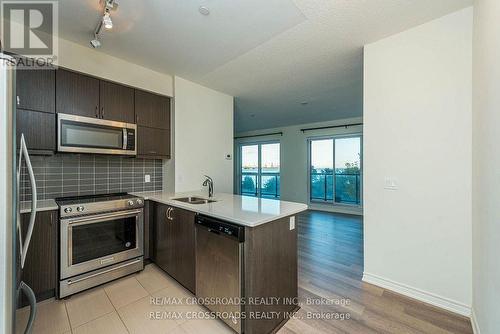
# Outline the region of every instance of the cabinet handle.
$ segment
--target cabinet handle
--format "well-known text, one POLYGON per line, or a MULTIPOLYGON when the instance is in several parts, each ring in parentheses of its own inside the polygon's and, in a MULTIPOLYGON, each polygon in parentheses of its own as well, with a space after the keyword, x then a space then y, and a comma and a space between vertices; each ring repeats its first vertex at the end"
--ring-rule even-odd
POLYGON ((171 208, 170 212, 169 213, 169 220, 172 221, 173 219, 173 217, 171 215, 174 210, 174 208, 171 208))
POLYGON ((16 96, 17 103, 18 107, 20 104, 20 99, 19 95, 16 96))
POLYGON ((98 118, 99 118, 98 107, 96 104, 95 111, 95 117, 98 118))
POLYGON ((173 210, 173 208, 169 207, 166 212, 166 219, 170 221, 174 220, 173 219, 171 215, 171 213, 173 210))
POLYGON ((105 114, 104 111, 104 107, 101 107, 101 118, 103 119, 105 114))

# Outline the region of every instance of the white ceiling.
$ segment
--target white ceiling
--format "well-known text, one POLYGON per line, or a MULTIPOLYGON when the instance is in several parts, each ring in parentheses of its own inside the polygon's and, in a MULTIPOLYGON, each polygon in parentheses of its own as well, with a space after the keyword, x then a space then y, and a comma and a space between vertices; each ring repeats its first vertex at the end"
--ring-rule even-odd
MULTIPOLYGON (((199 0, 120 0, 118 9, 112 13, 114 29, 102 35, 103 47, 95 52, 102 52, 166 73, 182 77, 235 96, 235 130, 241 131, 337 119, 362 115, 362 47, 361 46, 473 4, 472 0, 199 0), (197 11, 200 5, 210 8, 210 16, 203 16, 197 11)), ((88 45, 102 9, 98 0, 66 0, 59 2, 60 20, 59 33, 61 37, 84 45, 88 45)))

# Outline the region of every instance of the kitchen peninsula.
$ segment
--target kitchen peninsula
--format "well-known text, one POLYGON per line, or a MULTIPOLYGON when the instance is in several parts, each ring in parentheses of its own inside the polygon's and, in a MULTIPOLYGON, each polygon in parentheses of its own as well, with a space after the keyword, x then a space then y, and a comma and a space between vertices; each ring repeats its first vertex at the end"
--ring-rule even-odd
POLYGON ((295 215, 307 209, 307 205, 283 201, 226 194, 217 194, 210 199, 198 193, 186 193, 146 192, 133 194, 144 198, 146 203, 145 216, 146 225, 145 234, 150 235, 149 247, 151 260, 199 298, 226 298, 226 302, 206 305, 211 311, 226 314, 220 318, 238 333, 271 333, 286 321, 288 317, 297 307, 297 230, 295 224, 295 215), (227 300, 241 300, 242 304, 227 303, 227 300), (252 301, 265 301, 257 303, 252 301))

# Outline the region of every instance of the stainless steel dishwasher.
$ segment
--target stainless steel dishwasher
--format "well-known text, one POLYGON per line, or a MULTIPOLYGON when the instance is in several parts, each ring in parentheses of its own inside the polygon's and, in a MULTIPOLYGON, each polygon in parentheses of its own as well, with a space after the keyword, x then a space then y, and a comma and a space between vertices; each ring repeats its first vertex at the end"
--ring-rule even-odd
POLYGON ((240 302, 243 295, 243 263, 244 241, 244 227, 200 215, 196 218, 196 295, 205 305, 209 309, 214 312, 220 312, 222 320, 229 326, 238 333, 242 333, 243 328, 241 318, 242 306, 240 302))

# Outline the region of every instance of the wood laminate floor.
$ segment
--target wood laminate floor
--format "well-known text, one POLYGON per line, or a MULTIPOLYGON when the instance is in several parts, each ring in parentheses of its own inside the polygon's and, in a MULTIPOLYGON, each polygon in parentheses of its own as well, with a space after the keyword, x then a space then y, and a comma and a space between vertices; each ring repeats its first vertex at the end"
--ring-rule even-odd
POLYGON ((282 334, 325 333, 400 333, 472 334, 472 329, 469 319, 403 296, 367 283, 362 282, 363 264, 363 217, 314 211, 308 211, 298 216, 299 250, 299 300, 302 304, 294 319, 289 320, 278 333, 282 334))

